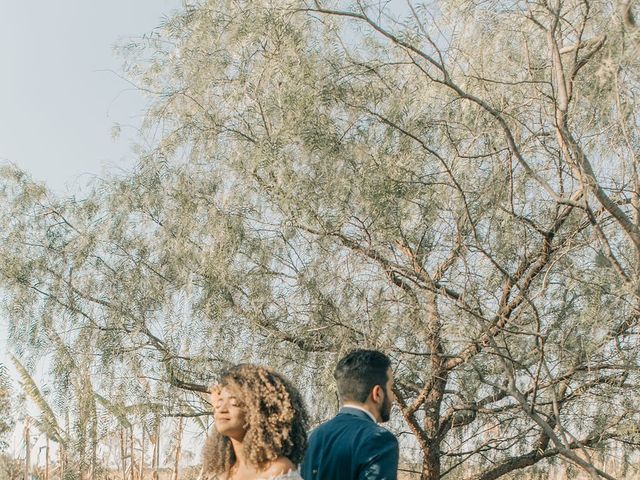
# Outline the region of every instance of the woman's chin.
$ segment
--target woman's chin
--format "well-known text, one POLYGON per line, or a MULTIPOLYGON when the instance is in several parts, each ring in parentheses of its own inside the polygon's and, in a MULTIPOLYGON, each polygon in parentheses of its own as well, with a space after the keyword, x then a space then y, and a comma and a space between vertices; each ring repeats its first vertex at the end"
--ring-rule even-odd
POLYGON ((231 428, 226 428, 222 427, 220 428, 216 428, 217 432, 221 435, 237 441, 242 441, 246 433, 245 431, 231 428))

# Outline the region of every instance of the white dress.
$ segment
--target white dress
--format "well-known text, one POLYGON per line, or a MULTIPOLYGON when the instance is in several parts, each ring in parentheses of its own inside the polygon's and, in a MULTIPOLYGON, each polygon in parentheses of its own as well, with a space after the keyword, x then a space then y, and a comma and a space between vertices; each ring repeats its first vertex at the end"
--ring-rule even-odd
MULTIPOLYGON (((271 477, 268 479, 264 479, 267 480, 303 480, 302 478, 297 471, 293 471, 286 474, 277 476, 278 477, 271 477)), ((258 479, 261 480, 263 479, 258 479)))
MULTIPOLYGON (((303 480, 299 473, 296 471, 292 471, 286 474, 273 477, 259 477, 254 480, 303 480)), ((218 478, 216 477, 210 480, 215 480, 218 478)))

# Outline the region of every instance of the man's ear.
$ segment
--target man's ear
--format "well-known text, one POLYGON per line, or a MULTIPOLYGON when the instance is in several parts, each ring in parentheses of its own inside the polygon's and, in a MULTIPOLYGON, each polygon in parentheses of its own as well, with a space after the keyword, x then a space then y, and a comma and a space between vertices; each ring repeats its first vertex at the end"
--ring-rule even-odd
POLYGON ((371 393, 371 397, 374 402, 374 403, 378 403, 382 402, 384 393, 384 391, 380 385, 375 385, 372 390, 371 393))

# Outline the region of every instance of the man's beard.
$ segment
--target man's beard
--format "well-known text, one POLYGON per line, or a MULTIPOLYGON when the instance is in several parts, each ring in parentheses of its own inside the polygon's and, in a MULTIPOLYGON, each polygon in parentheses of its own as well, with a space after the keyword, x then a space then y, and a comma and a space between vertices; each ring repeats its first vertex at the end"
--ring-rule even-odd
POLYGON ((380 414, 381 422, 385 422, 389 421, 392 407, 391 397, 385 389, 384 391, 385 393, 383 403, 381 406, 379 414, 380 414))

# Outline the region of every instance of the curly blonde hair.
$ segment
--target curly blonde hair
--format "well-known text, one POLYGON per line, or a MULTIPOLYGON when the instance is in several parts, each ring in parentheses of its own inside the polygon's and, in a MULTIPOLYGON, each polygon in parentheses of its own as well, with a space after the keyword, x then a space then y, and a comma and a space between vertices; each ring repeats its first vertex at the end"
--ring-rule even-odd
MULTIPOLYGON (((234 388, 242 402, 247 426, 247 430, 243 440, 246 459, 250 464, 260 470, 281 456, 286 457, 295 464, 299 464, 303 458, 307 443, 308 416, 300 394, 285 378, 268 368, 250 364, 240 364, 223 372, 219 384, 213 387, 214 391, 226 387, 234 388)), ((207 439, 203 453, 203 472, 210 476, 229 472, 236 460, 230 439, 214 430, 207 439)))

